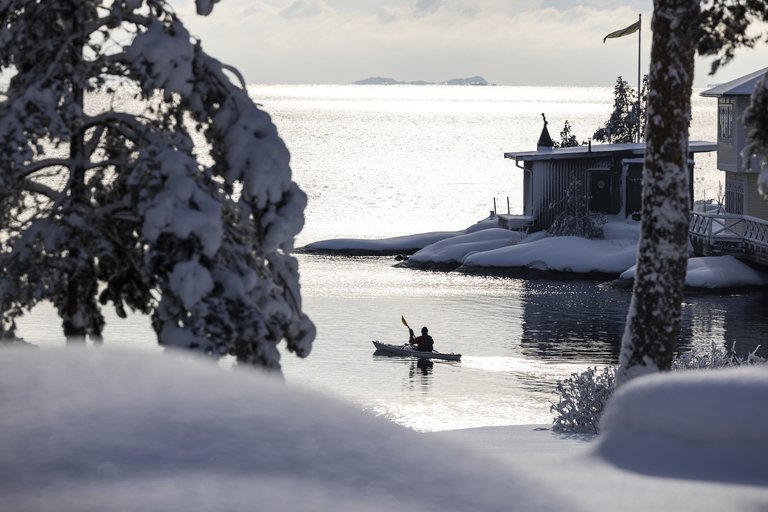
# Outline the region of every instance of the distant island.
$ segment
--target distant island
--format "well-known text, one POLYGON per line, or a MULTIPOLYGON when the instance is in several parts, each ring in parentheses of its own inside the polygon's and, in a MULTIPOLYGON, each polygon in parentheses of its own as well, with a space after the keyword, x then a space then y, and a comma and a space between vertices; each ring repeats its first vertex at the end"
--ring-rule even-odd
POLYGON ((438 83, 423 81, 399 81, 392 78, 382 77, 371 77, 353 82, 356 85, 450 85, 473 86, 484 86, 493 85, 486 81, 483 77, 476 76, 465 78, 456 78, 438 83))

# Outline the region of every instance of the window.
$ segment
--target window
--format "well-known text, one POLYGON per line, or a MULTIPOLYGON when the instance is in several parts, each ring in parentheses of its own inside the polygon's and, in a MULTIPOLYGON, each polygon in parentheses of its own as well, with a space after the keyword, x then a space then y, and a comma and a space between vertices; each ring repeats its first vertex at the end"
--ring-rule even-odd
POLYGON ((719 108, 718 126, 719 130, 719 140, 728 142, 732 141, 733 133, 732 134, 733 126, 733 104, 729 103, 720 103, 719 108))
POLYGON ((740 181, 726 179, 725 202, 725 207, 726 213, 736 214, 740 215, 744 213, 744 184, 740 181))

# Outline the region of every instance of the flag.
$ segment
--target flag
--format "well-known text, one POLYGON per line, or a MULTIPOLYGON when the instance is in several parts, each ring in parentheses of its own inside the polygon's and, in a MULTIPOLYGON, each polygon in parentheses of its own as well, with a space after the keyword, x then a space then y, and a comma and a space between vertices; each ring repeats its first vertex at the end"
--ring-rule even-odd
POLYGON ((637 32, 640 28, 640 21, 639 21, 623 29, 615 31, 610 33, 603 39, 604 44, 608 38, 617 38, 621 37, 637 32))

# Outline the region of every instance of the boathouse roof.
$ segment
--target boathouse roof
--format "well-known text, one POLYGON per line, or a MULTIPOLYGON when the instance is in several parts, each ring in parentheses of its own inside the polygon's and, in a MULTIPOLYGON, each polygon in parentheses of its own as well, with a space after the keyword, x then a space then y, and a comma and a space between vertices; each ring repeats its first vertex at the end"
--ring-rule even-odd
POLYGON ((702 92, 700 95, 706 97, 737 96, 747 96, 751 95, 758 80, 764 76, 768 71, 767 67, 744 76, 733 80, 702 92))
MULTIPOLYGON (((595 144, 561 148, 549 149, 541 151, 510 152, 504 153, 504 157, 518 161, 562 160, 569 159, 579 159, 599 157, 622 152, 627 158, 634 157, 644 157, 646 147, 645 143, 623 143, 621 144, 595 144)), ((689 146, 689 153, 711 152, 717 150, 717 143, 704 141, 690 141, 689 146)))

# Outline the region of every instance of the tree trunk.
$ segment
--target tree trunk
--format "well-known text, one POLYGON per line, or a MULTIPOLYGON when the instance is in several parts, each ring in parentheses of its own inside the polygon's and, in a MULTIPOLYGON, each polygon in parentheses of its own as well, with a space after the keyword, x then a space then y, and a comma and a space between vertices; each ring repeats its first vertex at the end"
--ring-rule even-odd
POLYGON ((653 34, 647 110, 645 166, 643 174, 642 217, 635 282, 622 343, 617 386, 636 376, 670 368, 680 327, 683 290, 687 262, 687 247, 690 208, 689 185, 688 143, 695 48, 695 39, 692 29, 698 18, 700 8, 698 0, 655 0, 652 27, 653 34))
MULTIPOLYGON (((72 236, 70 240, 72 244, 68 251, 69 268, 67 290, 62 318, 64 334, 68 343, 76 343, 85 341, 85 337, 88 333, 86 283, 89 278, 85 261, 88 257, 80 246, 78 238, 72 236)), ((71 128, 70 150, 69 213, 80 213, 87 198, 85 183, 85 136, 83 128, 74 124, 71 128)), ((79 70, 81 66, 84 44, 82 33, 83 18, 83 9, 75 3, 72 7, 73 33, 82 35, 73 41, 69 56, 73 70, 79 70)), ((84 92, 77 71, 72 78, 72 93, 73 101, 82 112, 84 106, 84 92)))

